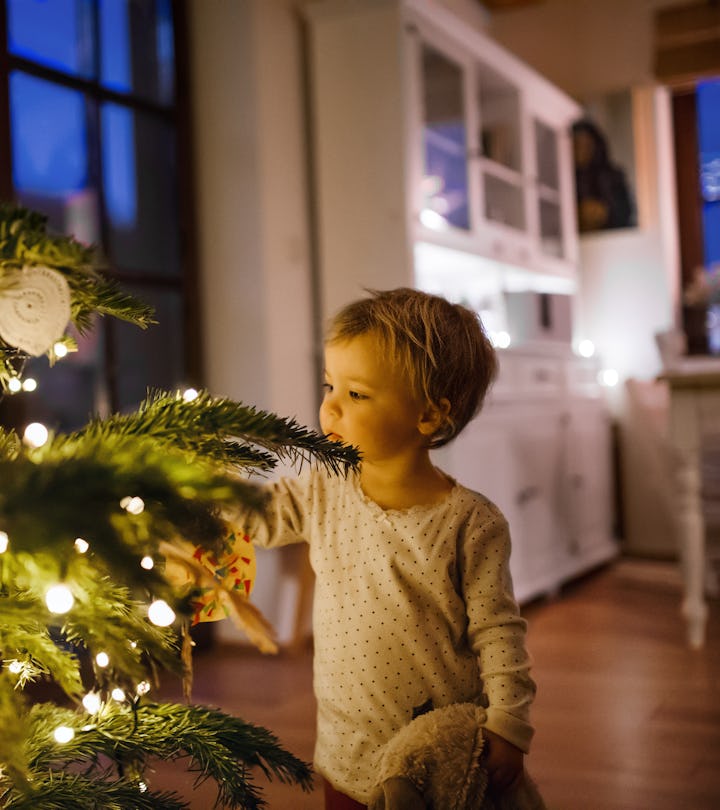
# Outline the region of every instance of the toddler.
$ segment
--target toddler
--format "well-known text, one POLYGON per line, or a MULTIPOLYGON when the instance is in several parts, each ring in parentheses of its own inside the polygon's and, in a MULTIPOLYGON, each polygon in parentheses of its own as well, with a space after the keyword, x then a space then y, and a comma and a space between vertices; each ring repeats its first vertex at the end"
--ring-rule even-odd
POLYGON ((365 807, 370 799, 383 746, 418 714, 453 703, 474 702, 487 708, 483 759, 493 791, 504 791, 519 779, 533 732, 527 716, 535 691, 525 647, 525 625, 514 598, 509 569, 510 540, 506 520, 494 504, 451 479, 431 462, 430 450, 451 441, 479 410, 498 367, 495 353, 476 315, 466 308, 415 290, 376 291, 338 312, 326 335, 324 396, 320 410, 320 427, 330 438, 358 447, 362 458, 359 472, 342 477, 313 466, 300 476, 268 483, 271 496, 263 515, 247 518, 246 530, 257 544, 268 547, 306 541, 316 578, 313 614, 314 642, 314 687, 317 699, 316 769, 325 779, 326 810, 365 807))

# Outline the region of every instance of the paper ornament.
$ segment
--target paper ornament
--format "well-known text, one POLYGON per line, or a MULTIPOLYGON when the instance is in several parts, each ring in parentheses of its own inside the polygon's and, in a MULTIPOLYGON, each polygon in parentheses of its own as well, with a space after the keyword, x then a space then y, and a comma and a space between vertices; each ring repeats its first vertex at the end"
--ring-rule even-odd
POLYGON ((8 344, 32 356, 44 355, 64 333, 71 316, 71 300, 69 284, 61 273, 47 267, 38 266, 24 268, 12 275, 0 289, 0 337, 8 344))

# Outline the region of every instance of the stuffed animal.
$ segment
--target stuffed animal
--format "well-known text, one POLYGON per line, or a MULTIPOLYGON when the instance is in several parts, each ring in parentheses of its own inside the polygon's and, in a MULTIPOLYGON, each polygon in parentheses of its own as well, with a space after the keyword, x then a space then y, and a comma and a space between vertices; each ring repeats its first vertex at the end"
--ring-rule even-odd
POLYGON ((547 810, 533 782, 524 774, 517 786, 500 797, 490 795, 488 788, 488 775, 482 760, 483 743, 482 728, 486 721, 486 711, 473 703, 461 703, 439 708, 420 715, 400 731, 387 743, 381 757, 378 778, 368 810, 547 810))

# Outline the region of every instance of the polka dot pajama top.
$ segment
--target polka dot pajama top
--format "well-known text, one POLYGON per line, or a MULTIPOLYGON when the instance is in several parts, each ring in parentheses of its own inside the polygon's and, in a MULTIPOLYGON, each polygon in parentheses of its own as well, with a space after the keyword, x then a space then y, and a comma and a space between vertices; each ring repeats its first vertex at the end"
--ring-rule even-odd
POLYGON ((412 720, 414 710, 436 708, 455 702, 476 701, 488 707, 487 727, 527 752, 532 734, 527 715, 535 690, 525 646, 525 625, 514 599, 508 565, 510 544, 507 522, 494 503, 456 483, 441 503, 401 510, 384 510, 364 495, 356 475, 334 476, 314 468, 298 478, 281 479, 267 486, 272 495, 262 519, 252 518, 246 530, 258 545, 272 547, 303 541, 309 542, 311 563, 316 575, 313 615, 314 641, 314 685, 318 706, 315 766, 336 788, 362 803, 369 801, 381 748, 397 731, 412 720))

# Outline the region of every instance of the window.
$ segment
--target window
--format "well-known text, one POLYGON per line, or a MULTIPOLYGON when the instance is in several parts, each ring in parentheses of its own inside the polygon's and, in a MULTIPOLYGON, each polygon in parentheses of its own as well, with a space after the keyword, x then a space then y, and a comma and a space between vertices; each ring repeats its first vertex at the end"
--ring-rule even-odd
POLYGON ((2 136, 9 150, 0 150, 0 189, 3 195, 49 216, 49 227, 96 245, 106 271, 129 291, 156 308, 158 324, 146 331, 108 319, 79 341, 80 349, 49 371, 46 358, 32 359, 25 370, 40 383, 34 394, 18 394, 11 410, 21 411, 23 420, 37 419, 60 431, 84 425, 90 414, 132 408, 144 397, 148 387, 171 388, 198 380, 196 317, 189 200, 190 161, 187 152, 187 90, 182 80, 185 55, 181 46, 184 21, 182 0, 3 0, 0 6, 5 32, 5 51, 1 69, 7 108, 2 136))

